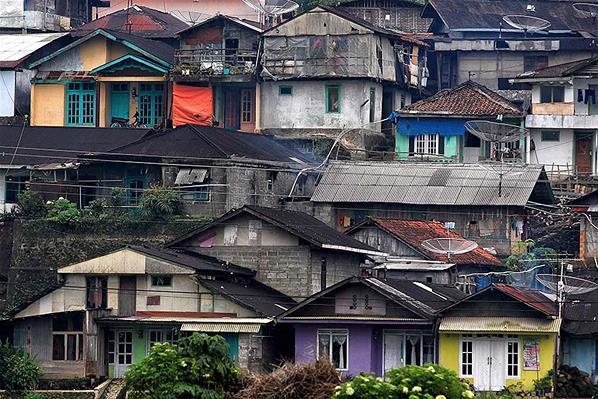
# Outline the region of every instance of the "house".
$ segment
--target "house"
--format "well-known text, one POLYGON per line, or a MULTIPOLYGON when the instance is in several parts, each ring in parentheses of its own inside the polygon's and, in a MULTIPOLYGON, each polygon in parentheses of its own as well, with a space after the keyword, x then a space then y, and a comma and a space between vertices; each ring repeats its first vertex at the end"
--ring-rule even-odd
POLYGON ((30 115, 30 103, 31 79, 34 75, 33 71, 28 68, 29 63, 50 53, 72 41, 67 33, 37 33, 35 34, 0 34, 0 42, 2 46, 0 50, 0 93, 0 123, 4 124, 15 123, 23 124, 25 115, 30 115))
POLYGON ((494 284, 449 306, 440 312, 439 335, 439 364, 452 370, 460 377, 473 384, 477 391, 499 391, 510 385, 521 383, 523 390, 533 390, 535 380, 546 376, 556 363, 557 338, 561 322, 557 317, 557 308, 553 300, 538 291, 499 284, 494 284))
POLYGON ((29 68, 37 70, 32 82, 31 97, 31 126, 74 126, 109 127, 116 122, 121 122, 122 126, 131 124, 135 127, 151 127, 164 125, 169 103, 167 75, 174 61, 174 48, 164 43, 121 32, 98 29, 78 39, 70 44, 31 64, 29 68))
POLYGON ((597 88, 595 81, 598 76, 598 72, 595 67, 598 63, 598 58, 594 57, 570 62, 556 64, 520 74, 512 81, 531 85, 532 99, 531 110, 525 119, 526 128, 530 129, 527 157, 530 164, 544 164, 547 170, 560 171, 564 174, 594 175, 598 173, 596 124, 598 123, 597 88))
POLYGON ((455 288, 435 284, 369 277, 358 277, 354 276, 341 281, 313 295, 281 314, 277 319, 278 324, 293 326, 295 337, 295 363, 311 363, 322 358, 329 359, 337 369, 347 376, 354 376, 364 372, 382 376, 390 369, 408 365, 420 365, 437 362, 436 313, 466 296, 455 288))
POLYGON ((583 260, 588 260, 590 264, 594 264, 594 258, 598 257, 598 227, 595 222, 598 212, 598 191, 594 191, 568 202, 567 206, 571 207, 571 211, 579 217, 579 257, 583 260))
POLYGON ((260 64, 259 105, 257 129, 283 139, 308 151, 314 151, 314 142, 335 140, 341 133, 343 137, 342 145, 349 149, 358 149, 363 158, 363 150, 387 146, 382 128, 391 126, 387 119, 391 112, 411 102, 411 95, 426 86, 426 44, 412 36, 383 29, 353 15, 338 7, 318 6, 306 12, 265 31, 262 36, 260 64))
POLYGON ((256 271, 256 279, 290 296, 297 298, 305 298, 360 272, 363 264, 371 257, 385 255, 384 253, 341 233, 306 213, 251 205, 246 205, 241 208, 232 210, 221 217, 169 243, 167 247, 188 249, 229 261, 256 271))
POLYGON ((449 258, 444 254, 431 252, 422 245, 422 241, 438 238, 450 238, 463 239, 461 235, 448 229, 443 223, 435 221, 390 219, 369 217, 362 222, 355 225, 344 233, 390 255, 376 267, 379 276, 384 276, 391 278, 445 284, 455 284, 458 275, 505 270, 502 262, 495 256, 489 252, 479 247, 467 253, 453 255, 449 258))
POLYGON ((30 1, 16 0, 4 0, 0 6, 0 31, 10 33, 31 31, 42 32, 56 32, 67 31, 77 26, 84 24, 92 19, 92 13, 95 7, 96 12, 101 8, 110 7, 110 1, 100 0, 86 0, 82 1, 72 0, 34 0, 30 1))
POLYGON ((438 89, 452 88, 468 80, 473 80, 493 90, 500 89, 529 89, 524 85, 512 84, 508 81, 521 73, 578 59, 587 58, 596 49, 595 39, 598 29, 591 16, 583 15, 574 8, 574 2, 551 0, 534 3, 524 0, 508 0, 499 2, 484 0, 428 0, 422 12, 422 17, 432 19, 429 31, 435 36, 428 65, 431 70, 431 79, 437 82, 438 89), (526 31, 512 27, 502 17, 520 15, 544 19, 551 24, 548 28, 540 32, 526 31))
POLYGON ((424 3, 419 1, 407 0, 378 1, 360 0, 344 0, 336 3, 338 7, 349 13, 365 20, 372 24, 386 29, 405 32, 414 32, 418 33, 427 32, 432 20, 428 18, 422 18, 421 15, 423 9, 424 3))
POLYGON ((345 229, 364 220, 368 216, 398 219, 431 220, 454 223, 454 231, 464 237, 476 241, 482 248, 494 248, 498 256, 509 256, 513 247, 528 237, 527 230, 528 221, 526 205, 530 201, 543 204, 554 204, 554 197, 543 168, 536 165, 514 165, 500 178, 498 172, 486 166, 477 164, 459 164, 382 162, 347 162, 335 161, 328 166, 311 199, 314 214, 335 228, 345 229))
POLYGON ((161 41, 174 47, 178 47, 177 33, 189 26, 187 23, 167 12, 164 12, 157 9, 139 5, 134 5, 125 9, 112 12, 76 28, 74 32, 75 36, 81 37, 100 29, 125 33, 150 39, 161 41))
POLYGON ((259 370, 274 358, 272 342, 276 338, 269 325, 273 317, 292 306, 295 302, 285 295, 253 279, 254 272, 242 267, 192 252, 130 246, 103 256, 57 269, 62 282, 60 287, 35 301, 12 317, 14 329, 13 343, 37 359, 46 378, 104 377, 121 378, 130 365, 141 361, 153 345, 160 342, 176 342, 179 336, 196 332, 222 335, 229 343, 229 355, 237 361, 241 367, 259 370))
MULTIPOLYGON (((396 126, 395 150, 398 159, 437 160, 476 163, 481 160, 495 158, 491 144, 466 131, 464 123, 471 120, 484 120, 515 125, 523 125, 524 113, 518 106, 496 92, 470 80, 452 89, 445 89, 428 98, 413 103, 401 111, 396 126)), ((504 157, 522 161, 525 153, 525 138, 522 131, 521 137, 514 142, 501 144, 510 150, 504 157)))
MULTIPOLYGON (((46 200, 53 200, 61 196, 78 203, 85 197, 90 182, 80 187, 75 184, 82 180, 91 178, 80 170, 82 161, 77 158, 80 154, 101 153, 137 141, 149 133, 149 129, 99 128, 77 128, 14 126, 0 126, 0 163, 1 167, 0 178, 0 212, 5 213, 12 211, 16 206, 19 193, 28 188, 38 192, 46 200)), ((97 177, 95 183, 101 183, 97 177)), ((119 178, 126 179, 126 175, 119 178)))
POLYGON ((256 128, 256 115, 258 107, 256 96, 256 74, 259 37, 263 30, 262 25, 253 21, 231 17, 218 14, 179 32, 180 47, 175 54, 175 67, 172 74, 173 86, 173 124, 176 126, 188 123, 206 125, 213 125, 229 129, 254 132, 256 128))

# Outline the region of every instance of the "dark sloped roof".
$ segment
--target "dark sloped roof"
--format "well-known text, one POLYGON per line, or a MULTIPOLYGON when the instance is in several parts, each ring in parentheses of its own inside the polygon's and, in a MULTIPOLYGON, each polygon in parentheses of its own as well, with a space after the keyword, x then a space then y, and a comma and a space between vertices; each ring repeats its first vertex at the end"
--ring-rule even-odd
POLYGON ((201 280, 201 284, 213 291, 219 293, 241 305, 245 306, 255 311, 262 316, 273 317, 278 315, 296 304, 294 300, 288 296, 272 288, 253 279, 239 280, 228 279, 226 280, 201 280))
POLYGON ((261 207, 250 205, 246 205, 239 209, 230 211, 215 221, 206 225, 179 238, 167 245, 170 247, 174 247, 178 244, 209 229, 235 217, 240 214, 248 213, 287 231, 292 234, 321 248, 376 255, 383 255, 383 253, 351 237, 345 235, 312 216, 302 212, 261 207))
POLYGON ((114 150, 114 153, 127 153, 164 158, 201 158, 249 160, 256 160, 292 164, 300 166, 300 162, 309 162, 298 152, 290 149, 274 141, 271 137, 259 134, 239 132, 220 128, 205 126, 185 125, 168 132, 157 134, 140 141, 114 150))
POLYGON ((573 75, 578 71, 598 61, 598 57, 591 57, 584 59, 550 66, 532 71, 525 72, 517 76, 517 79, 524 79, 547 78, 567 77, 573 75))
POLYGON ((231 22, 242 27, 253 30, 260 33, 264 31, 265 27, 258 22, 239 18, 231 16, 221 14, 217 14, 194 25, 185 28, 178 32, 178 35, 185 34, 212 22, 218 20, 226 20, 231 22))
POLYGON ((413 298, 414 298, 430 307, 436 311, 441 310, 450 305, 468 296, 463 291, 451 286, 431 283, 415 282, 403 279, 385 279, 377 278, 377 280, 382 282, 389 286, 398 290, 413 298))
POLYGON ((128 32, 130 24, 130 30, 133 35, 149 38, 174 38, 177 32, 189 27, 186 23, 170 14, 158 10, 143 6, 136 6, 127 9, 119 10, 92 21, 76 28, 75 35, 81 36, 97 29, 105 29, 113 31, 128 32))
MULTIPOLYGON (((447 261, 446 255, 431 252, 425 249, 422 245, 422 241, 435 238, 464 238, 454 231, 448 231, 445 227, 443 223, 434 221, 410 220, 387 219, 377 218, 370 218, 362 224, 356 226, 349 231, 354 231, 364 224, 372 224, 376 225, 414 249, 430 260, 447 261)), ((453 255, 449 261, 456 264, 501 266, 502 262, 496 257, 487 251, 479 247, 468 253, 453 255)))
POLYGON ((568 295, 565 303, 563 307, 563 329, 570 334, 581 335, 590 335, 598 333, 598 289, 581 295, 568 295))
POLYGON ((495 117, 499 115, 518 117, 522 117, 523 113, 519 107, 504 97, 482 85, 472 81, 467 81, 454 88, 442 90, 430 97, 416 102, 408 106, 402 113, 406 115, 410 114, 425 115, 440 115, 482 117, 495 117))
MULTIPOLYGON (((429 0, 424 9, 422 17, 433 17, 432 9, 436 10, 443 22, 450 30, 471 29, 492 29, 498 31, 502 23, 502 29, 509 29, 503 21, 503 15, 521 15, 530 14, 526 11, 527 5, 531 3, 527 0, 429 0)), ((547 20, 551 23, 548 31, 562 31, 587 32, 598 35, 598 26, 594 22, 592 18, 583 16, 574 10, 572 6, 576 1, 548 0, 535 2, 536 10, 532 15, 547 20)))
POLYGON ((250 269, 240 266, 206 255, 192 251, 150 247, 144 246, 138 246, 132 245, 127 247, 140 253, 191 268, 198 271, 203 272, 221 274, 234 274, 244 276, 254 276, 255 272, 250 269))
POLYGON ((10 165, 17 144, 20 144, 12 165, 35 165, 51 163, 64 162, 77 159, 77 156, 90 153, 107 152, 114 148, 134 142, 147 135, 151 131, 147 129, 73 127, 44 127, 0 126, 0 165, 10 165))
POLYGON ((119 40, 125 41, 134 45, 161 59, 173 65, 174 59, 175 48, 165 43, 155 40, 149 39, 135 35, 120 31, 106 30, 106 31, 114 36, 119 40))

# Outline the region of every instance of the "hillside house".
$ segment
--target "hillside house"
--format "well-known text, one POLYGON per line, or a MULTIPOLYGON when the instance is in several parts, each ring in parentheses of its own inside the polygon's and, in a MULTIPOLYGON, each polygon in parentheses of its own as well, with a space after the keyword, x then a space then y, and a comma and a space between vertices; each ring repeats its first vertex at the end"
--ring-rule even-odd
POLYGON ((421 15, 423 9, 424 3, 416 0, 346 0, 337 2, 337 6, 349 13, 365 20, 374 25, 391 30, 396 30, 404 32, 427 32, 432 20, 428 18, 422 18, 421 15))

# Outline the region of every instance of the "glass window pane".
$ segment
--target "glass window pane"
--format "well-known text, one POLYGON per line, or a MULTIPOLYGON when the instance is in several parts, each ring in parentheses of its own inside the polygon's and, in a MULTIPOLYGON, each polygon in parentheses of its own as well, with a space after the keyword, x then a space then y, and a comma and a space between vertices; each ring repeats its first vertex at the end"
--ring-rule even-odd
POLYGON ((57 335, 53 335, 53 352, 52 359, 55 360, 65 360, 65 337, 62 333, 57 335))
POLYGON ((421 352, 421 345, 422 341, 421 336, 412 335, 406 337, 405 364, 410 365, 421 365, 421 360, 420 356, 421 352))
POLYGON ((332 362, 337 368, 342 369, 347 369, 347 334, 335 334, 332 338, 332 362))
POLYGON ((77 360, 77 336, 70 333, 67 337, 67 360, 77 360))
POLYGON ((319 358, 322 359, 330 359, 330 355, 329 351, 330 345, 330 335, 325 333, 319 333, 318 336, 318 348, 319 358))

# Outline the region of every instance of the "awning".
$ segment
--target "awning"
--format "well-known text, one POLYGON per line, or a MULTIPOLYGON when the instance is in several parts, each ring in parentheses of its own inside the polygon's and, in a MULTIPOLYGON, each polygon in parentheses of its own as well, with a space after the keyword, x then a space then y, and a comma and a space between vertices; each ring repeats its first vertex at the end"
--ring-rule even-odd
POLYGON ((182 323, 181 331, 188 331, 212 333, 258 333, 263 325, 270 323, 271 319, 243 319, 228 319, 203 321, 182 323))
POLYGON ((176 185, 190 185, 204 182, 206 178, 208 173, 208 169, 188 168, 181 168, 178 173, 175 182, 176 185))
POLYGON ((442 319, 439 328, 440 332, 470 333, 474 332, 510 332, 527 333, 525 332, 536 333, 540 332, 547 333, 557 333, 560 329, 561 320, 555 319, 540 319, 528 318, 506 317, 447 317, 442 319))
POLYGON ((441 136, 463 136, 465 132, 464 124, 466 120, 450 118, 425 118, 405 117, 401 116, 398 120, 396 130, 399 135, 408 136, 418 136, 424 134, 437 134, 441 136))

